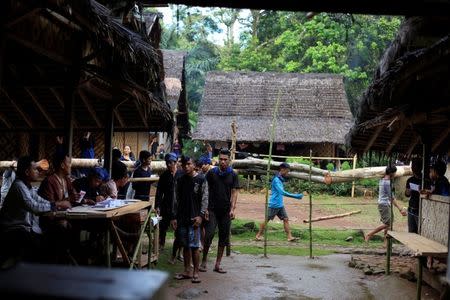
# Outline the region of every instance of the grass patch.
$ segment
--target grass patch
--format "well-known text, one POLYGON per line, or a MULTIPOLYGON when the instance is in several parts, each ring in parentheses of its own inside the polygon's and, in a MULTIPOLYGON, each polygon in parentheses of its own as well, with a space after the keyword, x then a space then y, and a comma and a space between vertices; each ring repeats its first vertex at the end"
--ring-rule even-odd
MULTIPOLYGON (((287 247, 273 246, 268 246, 267 251, 268 255, 281 255, 304 256, 309 256, 309 248, 294 247, 294 246, 287 247)), ((243 254, 258 255, 263 255, 263 246, 253 246, 249 245, 244 246, 243 245, 239 246, 232 246, 233 251, 237 251, 243 254)), ((333 251, 324 249, 313 249, 313 255, 316 256, 328 255, 333 253, 333 251)))
MULTIPOLYGON (((355 229, 339 230, 327 228, 313 227, 312 234, 313 243, 316 244, 331 246, 341 246, 358 247, 365 246, 363 231, 355 229), (350 236, 354 239, 349 242, 345 240, 350 236)), ((232 240, 240 242, 245 241, 253 241, 257 232, 258 224, 252 221, 246 220, 234 220, 232 224, 232 240)), ((267 227, 268 241, 286 241, 286 235, 284 231, 283 224, 269 222, 267 227)), ((291 231, 293 236, 299 238, 299 242, 304 244, 309 242, 309 230, 306 228, 301 228, 297 226, 291 226, 291 231)), ((383 240, 375 238, 376 239, 371 240, 370 247, 380 246, 383 240)))

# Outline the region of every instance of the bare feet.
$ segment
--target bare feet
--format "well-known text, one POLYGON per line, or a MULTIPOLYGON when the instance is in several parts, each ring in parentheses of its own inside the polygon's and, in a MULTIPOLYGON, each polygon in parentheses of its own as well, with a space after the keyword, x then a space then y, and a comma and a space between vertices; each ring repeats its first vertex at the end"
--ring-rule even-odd
POLYGON ((366 243, 368 243, 371 237, 371 236, 372 235, 368 234, 364 236, 364 239, 366 243))
POLYGON ((257 241, 262 241, 262 237, 258 235, 255 237, 256 242, 257 241))
POLYGON ((288 237, 288 242, 294 242, 298 240, 298 238, 296 237, 290 237, 289 239, 288 237))

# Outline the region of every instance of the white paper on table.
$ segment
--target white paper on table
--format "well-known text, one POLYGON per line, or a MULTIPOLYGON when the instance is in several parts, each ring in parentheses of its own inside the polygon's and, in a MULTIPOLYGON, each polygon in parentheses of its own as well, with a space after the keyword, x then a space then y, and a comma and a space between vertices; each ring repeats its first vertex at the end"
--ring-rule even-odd
POLYGON ((409 184, 410 190, 416 191, 419 192, 420 190, 420 186, 418 184, 410 183, 409 184))

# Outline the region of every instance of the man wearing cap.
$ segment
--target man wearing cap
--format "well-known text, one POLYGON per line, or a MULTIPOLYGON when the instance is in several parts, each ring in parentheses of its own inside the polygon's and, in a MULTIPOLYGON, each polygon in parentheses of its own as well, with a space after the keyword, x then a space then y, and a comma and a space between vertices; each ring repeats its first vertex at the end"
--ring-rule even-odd
POLYGON ((165 244, 166 234, 168 229, 172 218, 174 189, 174 185, 177 173, 177 157, 175 153, 169 153, 165 155, 165 160, 167 168, 160 176, 157 186, 155 198, 155 208, 158 213, 162 218, 161 222, 159 224, 159 244, 161 249, 163 249, 165 244))
POLYGON ((211 168, 211 162, 212 164, 211 158, 207 157, 209 156, 204 155, 199 158, 199 163, 201 166, 200 170, 202 174, 206 174, 211 168))
POLYGON ((268 209, 268 217, 267 221, 260 224, 260 228, 257 234, 255 239, 259 241, 262 240, 262 236, 267 222, 274 219, 277 215, 279 219, 283 221, 285 231, 287 235, 287 241, 294 241, 298 239, 293 237, 290 230, 288 216, 285 209, 283 201, 283 196, 285 196, 297 199, 303 199, 303 193, 296 194, 290 193, 284 190, 284 186, 283 185, 290 170, 289 164, 282 162, 279 167, 279 172, 274 176, 272 180, 271 191, 271 195, 269 200, 268 209))

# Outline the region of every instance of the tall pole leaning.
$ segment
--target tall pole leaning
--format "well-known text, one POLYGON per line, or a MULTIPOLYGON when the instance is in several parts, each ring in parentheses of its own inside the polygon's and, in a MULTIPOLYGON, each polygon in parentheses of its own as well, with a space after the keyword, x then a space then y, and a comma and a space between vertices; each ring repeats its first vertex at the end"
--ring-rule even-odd
POLYGON ((281 95, 281 91, 279 89, 275 108, 273 113, 273 117, 270 129, 271 131, 270 135, 269 148, 269 154, 267 167, 266 174, 266 181, 265 185, 266 189, 265 194, 265 214, 264 225, 265 223, 264 230, 264 257, 268 258, 267 257, 267 229, 268 207, 269 194, 270 180, 270 169, 272 157, 273 139, 274 141, 276 126, 276 120, 278 112, 279 104, 281 95))
POLYGON ((310 148, 310 162, 309 181, 309 192, 308 190, 309 196, 309 247, 310 259, 314 258, 313 257, 312 250, 312 187, 311 177, 312 173, 312 151, 310 148))

